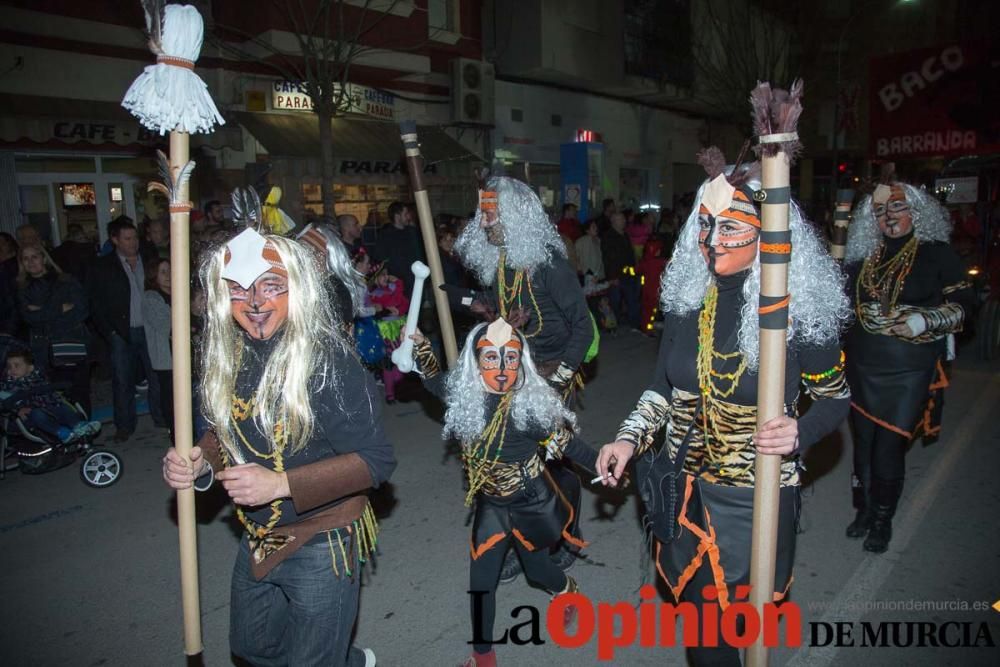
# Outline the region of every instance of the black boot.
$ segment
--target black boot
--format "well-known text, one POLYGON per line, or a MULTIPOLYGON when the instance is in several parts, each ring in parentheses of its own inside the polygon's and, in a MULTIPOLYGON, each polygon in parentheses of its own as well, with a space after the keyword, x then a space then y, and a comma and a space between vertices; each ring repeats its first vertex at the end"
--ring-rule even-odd
POLYGON ((865 537, 868 533, 871 524, 872 518, 871 504, 868 497, 868 490, 863 482, 857 476, 852 474, 852 501, 853 507, 857 510, 854 521, 846 528, 846 536, 849 538, 858 538, 865 537))
POLYGON ((873 517, 868 535, 863 544, 864 550, 875 553, 882 553, 886 551, 892 536, 892 519, 896 511, 904 480, 883 481, 875 479, 872 485, 872 499, 874 504, 873 517))

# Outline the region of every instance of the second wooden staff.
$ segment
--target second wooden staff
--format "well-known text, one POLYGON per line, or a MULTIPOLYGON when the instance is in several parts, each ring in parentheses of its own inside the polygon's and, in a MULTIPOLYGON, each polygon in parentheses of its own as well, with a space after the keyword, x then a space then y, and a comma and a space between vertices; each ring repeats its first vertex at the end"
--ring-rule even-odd
POLYGON ((404 146, 409 176, 414 195, 425 252, 430 270, 436 309, 437 310, 447 364, 450 369, 456 364, 458 354, 448 295, 437 287, 444 284, 444 279, 428 195, 423 180, 423 158, 420 152, 415 121, 404 121, 400 123, 401 136, 404 146))

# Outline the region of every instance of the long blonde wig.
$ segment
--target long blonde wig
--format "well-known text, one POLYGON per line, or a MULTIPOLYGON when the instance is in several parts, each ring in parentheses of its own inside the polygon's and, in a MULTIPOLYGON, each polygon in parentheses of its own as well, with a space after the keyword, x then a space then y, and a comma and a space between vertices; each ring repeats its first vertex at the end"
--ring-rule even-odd
MULTIPOLYGON (((335 345, 347 349, 346 340, 334 324, 335 319, 324 288, 323 279, 310 249, 296 241, 275 235, 264 236, 275 247, 288 273, 289 310, 287 320, 275 335, 279 337, 257 385, 254 421, 261 433, 266 435, 272 448, 290 447, 293 453, 301 450, 313 435, 315 417, 310 398, 327 383, 336 381, 332 360, 335 345), (275 426, 280 423, 288 437, 284 444, 274 441, 275 426)), ((202 409, 220 441, 235 461, 242 462, 244 458, 235 440, 231 410, 236 381, 244 349, 244 332, 232 317, 228 284, 221 276, 225 263, 226 247, 222 246, 208 255, 201 272, 207 303, 207 322, 201 373, 202 409)))

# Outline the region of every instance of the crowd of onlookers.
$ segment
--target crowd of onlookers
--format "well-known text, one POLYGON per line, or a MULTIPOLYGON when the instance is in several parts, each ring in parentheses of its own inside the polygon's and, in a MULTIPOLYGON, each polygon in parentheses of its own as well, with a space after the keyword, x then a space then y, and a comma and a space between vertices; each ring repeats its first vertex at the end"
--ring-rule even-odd
MULTIPOLYGON (((51 249, 31 225, 21 225, 14 236, 0 232, 0 351, 21 350, 41 378, 64 385, 66 397, 90 414, 92 374, 96 368, 111 380, 115 442, 127 441, 137 426, 136 400, 144 388, 153 424, 168 429, 172 423, 170 226, 166 220, 146 219, 138 226, 124 215, 108 223, 106 244, 98 248, 78 224, 68 224, 62 244, 51 249)), ((579 222, 575 205, 564 205, 561 218, 552 217, 602 328, 614 332, 620 321, 637 330, 650 331, 654 319, 658 278, 673 243, 678 221, 668 212, 657 221, 653 211, 618 210, 609 198, 596 218, 579 222)), ((367 300, 354 325, 360 351, 385 386, 387 399, 393 402, 400 377, 387 360, 405 322, 413 287, 412 262, 427 260, 413 205, 394 201, 377 233, 365 233, 360 222, 353 214, 305 221, 331 228, 344 243, 353 265, 366 282, 367 300)), ((237 230, 218 201, 210 201, 191 215, 191 260, 193 270, 206 250, 227 241, 237 230)), ((435 233, 446 284, 472 288, 475 282, 454 253, 455 241, 472 216, 439 215, 435 219, 435 233)), ((192 339, 197 353, 204 313, 204 295, 192 270, 192 339)), ((420 326, 433 332, 435 321, 425 312, 420 326)), ((425 292, 424 304, 431 302, 431 295, 425 292)))

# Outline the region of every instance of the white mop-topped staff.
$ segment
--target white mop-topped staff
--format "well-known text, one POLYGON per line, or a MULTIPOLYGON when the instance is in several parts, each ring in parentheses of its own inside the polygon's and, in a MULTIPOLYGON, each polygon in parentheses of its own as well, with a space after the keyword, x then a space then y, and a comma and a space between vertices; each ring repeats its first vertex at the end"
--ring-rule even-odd
MULTIPOLYGON (((211 133, 215 125, 224 123, 204 83, 194 70, 203 41, 203 21, 196 8, 186 5, 165 5, 161 0, 143 0, 150 49, 156 57, 156 64, 147 66, 129 88, 122 103, 145 127, 162 135, 169 132, 169 158, 159 152, 162 183, 150 183, 151 189, 161 191, 168 199, 170 212, 171 282, 176 287, 172 295, 171 308, 175 450, 189 462, 193 435, 191 392, 190 315, 189 226, 191 205, 189 193, 189 180, 195 165, 189 158, 189 134, 194 133, 211 133)), ((189 657, 202 653, 194 488, 177 491, 178 522, 185 652, 189 657)))
POLYGON ((416 261, 410 266, 415 279, 414 285, 403 336, 402 343, 391 353, 391 360, 402 373, 409 373, 414 369, 413 350, 414 342, 412 338, 416 330, 419 318, 421 306, 421 300, 424 282, 430 275, 430 268, 420 261, 416 261))

